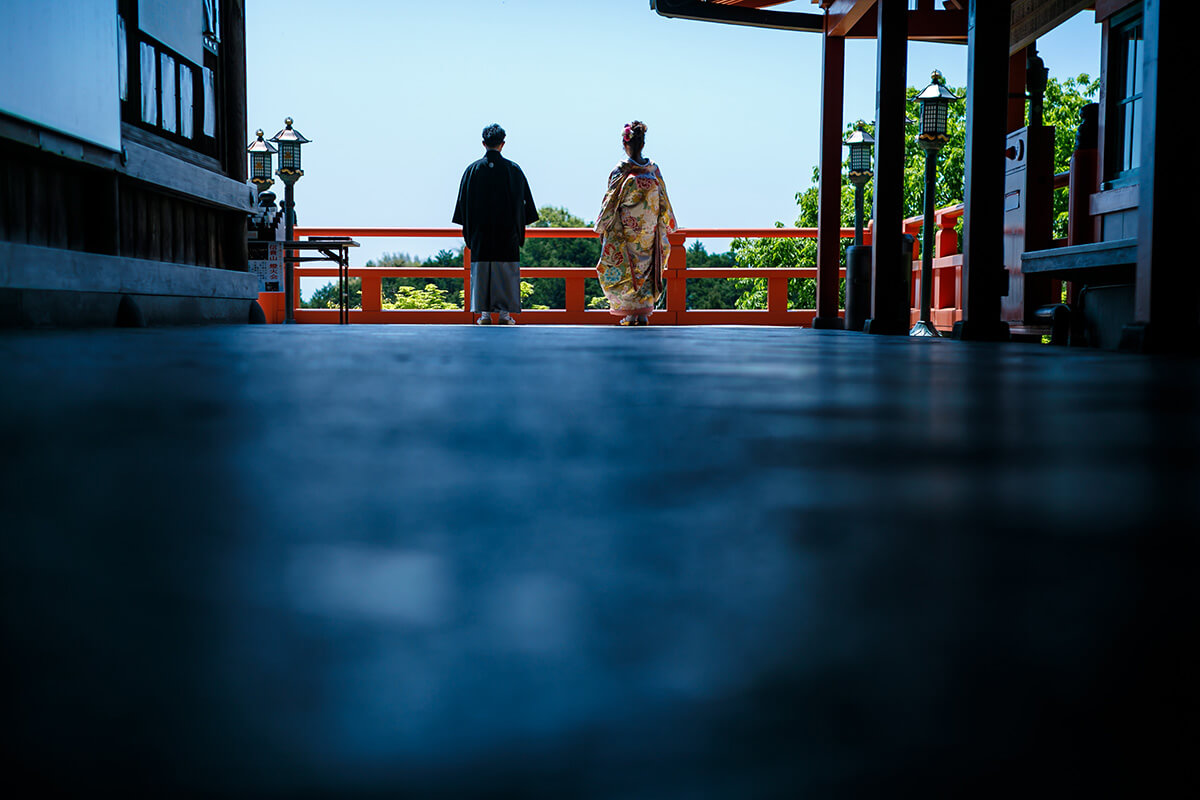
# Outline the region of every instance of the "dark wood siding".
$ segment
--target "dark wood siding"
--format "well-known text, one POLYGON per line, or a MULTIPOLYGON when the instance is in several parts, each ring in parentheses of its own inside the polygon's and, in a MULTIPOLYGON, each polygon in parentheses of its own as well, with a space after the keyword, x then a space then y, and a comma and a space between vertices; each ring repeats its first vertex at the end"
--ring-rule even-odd
POLYGON ((0 240, 39 246, 244 271, 245 215, 236 211, 224 210, 160 190, 116 173, 48 154, 10 140, 0 139, 0 240))

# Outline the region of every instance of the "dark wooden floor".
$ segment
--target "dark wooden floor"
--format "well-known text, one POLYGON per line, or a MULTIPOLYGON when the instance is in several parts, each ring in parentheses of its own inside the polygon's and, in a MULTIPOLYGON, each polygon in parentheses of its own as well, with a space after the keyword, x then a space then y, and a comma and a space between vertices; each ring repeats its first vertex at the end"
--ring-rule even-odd
POLYGON ((1152 796, 1192 770, 1195 710, 1195 540, 1200 521, 1200 362, 1054 349, 761 328, 268 327, 9 333, 0 337, 0 396, 4 713, 2 745, 10 775, 80 792, 115 783, 168 795, 545 797, 1152 796))

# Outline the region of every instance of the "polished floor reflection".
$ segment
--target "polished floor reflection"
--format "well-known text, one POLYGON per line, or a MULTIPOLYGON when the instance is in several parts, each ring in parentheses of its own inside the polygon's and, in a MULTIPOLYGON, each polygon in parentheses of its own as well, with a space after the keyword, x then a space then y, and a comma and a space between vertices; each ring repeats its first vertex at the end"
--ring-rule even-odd
POLYGON ((1184 773, 1196 694, 1193 656, 1195 539, 1200 522, 1200 361, 769 328, 267 327, 11 333, 0 336, 3 538, 0 560, 5 681, 3 747, 13 775, 78 792, 110 784, 173 794, 280 796, 740 797, 1153 793, 1184 773))

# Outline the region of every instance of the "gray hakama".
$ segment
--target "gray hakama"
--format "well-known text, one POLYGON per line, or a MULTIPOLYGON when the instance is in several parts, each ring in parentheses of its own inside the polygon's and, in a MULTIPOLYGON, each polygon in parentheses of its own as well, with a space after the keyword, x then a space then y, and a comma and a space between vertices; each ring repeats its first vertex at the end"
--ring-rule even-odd
POLYGON ((472 261, 471 266, 471 311, 476 313, 506 311, 512 313, 521 312, 520 291, 520 266, 518 261, 472 261))

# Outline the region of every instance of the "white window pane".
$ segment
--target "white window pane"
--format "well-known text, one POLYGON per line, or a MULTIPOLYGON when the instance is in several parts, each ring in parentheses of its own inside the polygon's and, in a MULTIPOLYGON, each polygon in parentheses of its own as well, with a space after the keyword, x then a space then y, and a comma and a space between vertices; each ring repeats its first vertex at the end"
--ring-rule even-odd
POLYGON ((162 83, 161 90, 162 128, 170 132, 176 132, 176 83, 175 62, 172 56, 165 54, 160 54, 161 66, 161 77, 162 83))
POLYGON ((128 79, 127 46, 125 23, 124 18, 117 16, 117 48, 119 79, 119 94, 121 102, 127 100, 128 94, 128 79))
POLYGON ((209 137, 215 137, 216 125, 216 107, 215 74, 208 67, 202 68, 203 74, 204 100, 204 113, 203 134, 209 137))
POLYGON ((157 124, 158 119, 157 110, 156 55, 154 48, 143 41, 140 45, 141 86, 141 118, 143 122, 150 124, 157 124))
POLYGON ((204 0, 204 30, 205 36, 213 40, 219 40, 219 3, 215 0, 204 0))
POLYGON ((194 134, 193 89, 193 72, 187 65, 179 64, 179 131, 181 135, 190 139, 194 134))
POLYGON ((1142 129, 1143 125, 1142 102, 1139 98, 1129 104, 1129 114, 1131 133, 1132 133, 1129 160, 1131 169, 1139 167, 1142 150, 1142 129))

